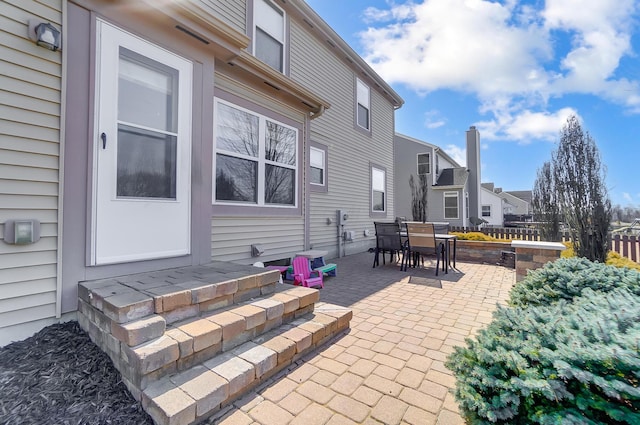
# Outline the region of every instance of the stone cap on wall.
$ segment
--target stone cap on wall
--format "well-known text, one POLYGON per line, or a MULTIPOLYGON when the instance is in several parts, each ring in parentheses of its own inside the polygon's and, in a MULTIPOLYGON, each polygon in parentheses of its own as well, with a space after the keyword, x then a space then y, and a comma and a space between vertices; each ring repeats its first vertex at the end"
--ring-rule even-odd
POLYGON ((566 249, 565 245, 559 242, 554 242, 532 241, 515 240, 511 242, 511 247, 516 248, 542 249, 547 250, 556 250, 561 251, 566 249))

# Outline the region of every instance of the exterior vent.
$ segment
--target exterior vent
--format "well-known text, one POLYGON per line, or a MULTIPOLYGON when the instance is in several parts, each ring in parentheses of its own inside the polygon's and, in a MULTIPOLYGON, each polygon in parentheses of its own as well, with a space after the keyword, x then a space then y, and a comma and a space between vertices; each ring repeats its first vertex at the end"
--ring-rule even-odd
POLYGON ((203 37, 177 24, 175 28, 194 38, 207 45, 211 43, 203 37))
POLYGON ((265 84, 273 88, 274 89, 279 91, 280 89, 280 88, 276 86, 269 82, 265 81, 264 82, 265 84))

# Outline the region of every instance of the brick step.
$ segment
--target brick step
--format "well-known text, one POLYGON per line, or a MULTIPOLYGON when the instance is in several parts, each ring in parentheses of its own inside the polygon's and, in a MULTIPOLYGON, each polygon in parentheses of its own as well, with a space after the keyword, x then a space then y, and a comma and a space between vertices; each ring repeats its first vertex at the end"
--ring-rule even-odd
POLYGON ((260 383, 348 328, 352 315, 351 309, 324 303, 318 303, 314 311, 299 316, 289 323, 282 324, 262 334, 210 359, 193 363, 188 369, 168 375, 147 386, 140 395, 143 407, 158 425, 190 424, 201 420, 213 414, 260 383))
MULTIPOLYGON (((188 319, 168 325, 164 331, 152 340, 133 346, 127 344, 138 339, 126 333, 111 332, 116 338, 125 337, 121 342, 121 372, 132 388, 142 389, 166 375, 187 369, 259 336, 272 329, 313 311, 314 305, 319 299, 319 290, 302 287, 293 287, 289 285, 279 285, 278 291, 271 295, 202 314, 198 317, 188 319)), ((130 331, 140 330, 142 323, 149 323, 149 318, 131 322, 130 331)), ((120 329, 119 325, 115 323, 111 329, 120 329)), ((159 331, 153 328, 154 335, 159 331)), ((138 333, 143 334, 147 331, 143 330, 138 333)), ((155 322, 148 327, 155 327, 155 322)))

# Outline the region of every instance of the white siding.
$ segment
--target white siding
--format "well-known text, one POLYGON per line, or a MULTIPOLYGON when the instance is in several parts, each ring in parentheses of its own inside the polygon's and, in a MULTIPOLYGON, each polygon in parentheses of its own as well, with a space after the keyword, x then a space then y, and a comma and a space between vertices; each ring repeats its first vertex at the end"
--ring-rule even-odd
POLYGON ((373 84, 362 76, 357 76, 370 86, 371 100, 371 120, 372 136, 367 135, 354 128, 354 97, 355 73, 324 44, 307 32, 306 27, 295 22, 290 22, 291 77, 328 100, 332 106, 320 117, 311 121, 311 140, 328 146, 328 193, 311 193, 310 242, 313 248, 329 250, 334 256, 337 252, 337 228, 335 223, 336 209, 344 209, 350 214, 344 229, 355 231, 354 242, 348 242, 345 249, 348 254, 362 251, 375 244, 374 237, 364 237, 364 230, 374 230, 373 221, 394 220, 393 191, 393 158, 394 112, 391 103, 378 92, 373 84), (370 161, 387 169, 387 217, 374 219, 370 217, 370 161), (335 222, 327 226, 327 218, 332 218, 335 222))
POLYGON ((486 189, 482 188, 481 191, 481 206, 490 205, 491 207, 491 217, 482 216, 481 218, 487 220, 489 225, 498 226, 503 226, 503 216, 502 199, 496 194, 486 189))
MULTIPOLYGON (((0 3, 0 136, 0 239, 4 239, 4 223, 9 219, 31 218, 41 221, 41 240, 32 245, 18 246, 0 243, 0 328, 10 329, 12 326, 54 317, 56 313, 57 238, 60 128, 61 74, 61 52, 53 52, 40 47, 28 39, 28 19, 34 19, 51 22, 59 28, 62 21, 62 0, 8 0, 0 3)), ((0 345, 4 345, 12 339, 25 337, 16 332, 0 332, 0 345)))

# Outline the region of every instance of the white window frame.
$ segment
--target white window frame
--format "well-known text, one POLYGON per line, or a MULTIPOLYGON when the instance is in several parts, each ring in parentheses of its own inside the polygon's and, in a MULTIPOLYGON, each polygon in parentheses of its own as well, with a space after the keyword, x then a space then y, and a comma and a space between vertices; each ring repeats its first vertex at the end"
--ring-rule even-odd
POLYGON ((386 214, 387 210, 387 202, 386 189, 387 173, 386 169, 371 164, 371 200, 370 209, 371 213, 376 214, 386 214), (383 210, 374 210, 374 192, 382 192, 383 196, 383 210), (382 173, 382 190, 379 190, 379 188, 375 187, 375 180, 374 176, 376 172, 382 173))
POLYGON ((279 72, 285 73, 285 65, 287 62, 287 51, 286 16, 286 12, 280 7, 270 0, 254 0, 253 7, 253 32, 252 49, 253 55, 257 57, 256 51, 257 29, 259 29, 264 32, 282 45, 282 62, 280 66, 279 72), (262 7, 271 8, 280 13, 282 17, 282 25, 280 29, 278 24, 272 25, 264 20, 268 18, 266 13, 261 13, 262 7), (276 32, 280 32, 280 34, 276 34, 276 32))
POLYGON ((426 175, 430 174, 431 170, 431 162, 430 164, 431 154, 429 153, 418 153, 416 157, 417 165, 416 172, 417 170, 417 175, 426 175), (424 165, 426 164, 427 168, 427 172, 425 173, 420 173, 420 165, 424 165), (425 164, 425 162, 421 162, 420 159, 421 156, 427 156, 427 160, 425 164))
POLYGON ((212 187, 212 204, 217 205, 246 206, 292 209, 298 208, 299 188, 299 157, 298 153, 300 148, 299 132, 297 128, 293 127, 275 119, 261 114, 228 101, 218 98, 214 98, 214 137, 212 187), (216 169, 217 153, 236 158, 254 161, 258 163, 257 180, 258 180, 257 195, 257 202, 232 201, 216 199, 216 179, 217 173, 216 169), (220 103, 255 116, 259 118, 258 145, 258 157, 252 157, 235 152, 217 148, 217 113, 220 103), (296 161, 294 166, 287 164, 266 160, 264 157, 266 146, 266 120, 289 129, 295 132, 296 147, 295 157, 296 161), (265 175, 266 165, 271 165, 294 170, 294 203, 290 205, 265 203, 265 175))
POLYGON ((456 191, 445 191, 443 195, 443 206, 444 218, 447 219, 459 219, 459 212, 460 208, 459 203, 459 193, 456 191), (449 198, 455 198, 456 200, 456 215, 455 217, 451 216, 447 216, 447 212, 446 199, 449 198))
POLYGON ((368 132, 371 131, 371 118, 370 95, 370 87, 357 77, 356 79, 356 112, 355 116, 356 120, 356 125, 360 128, 368 132), (360 111, 359 104, 367 110, 367 127, 360 125, 360 111))
POLYGON ((482 209, 481 211, 482 217, 491 217, 491 206, 490 204, 488 205, 482 205, 482 209), (488 208, 488 214, 485 215, 485 208, 488 208))
POLYGON ((310 178, 310 184, 316 186, 322 187, 326 186, 326 150, 322 149, 311 146, 310 149, 310 158, 309 160, 310 168, 316 168, 322 170, 322 182, 318 183, 312 182, 310 178), (313 160, 313 152, 317 152, 321 155, 322 163, 318 166, 314 165, 313 160))

